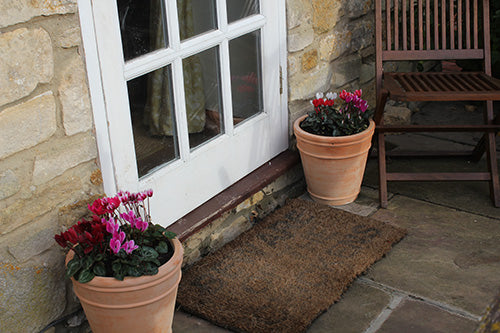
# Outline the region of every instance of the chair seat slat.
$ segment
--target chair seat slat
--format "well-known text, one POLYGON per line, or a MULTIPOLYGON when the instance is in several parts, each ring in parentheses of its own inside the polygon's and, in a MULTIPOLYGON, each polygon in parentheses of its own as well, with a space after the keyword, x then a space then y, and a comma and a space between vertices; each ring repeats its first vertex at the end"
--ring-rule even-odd
POLYGON ((399 100, 415 101, 424 100, 443 101, 466 100, 500 100, 500 80, 495 79, 481 73, 445 73, 437 72, 423 73, 420 72, 416 73, 386 73, 384 76, 384 86, 390 93, 391 98, 399 100))

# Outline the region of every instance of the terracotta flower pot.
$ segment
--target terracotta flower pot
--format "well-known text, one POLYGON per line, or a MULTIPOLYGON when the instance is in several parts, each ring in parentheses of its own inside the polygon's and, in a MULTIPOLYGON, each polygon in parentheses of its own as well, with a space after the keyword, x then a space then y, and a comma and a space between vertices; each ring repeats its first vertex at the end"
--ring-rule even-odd
POLYGON ((368 128, 362 132, 348 136, 330 137, 311 134, 301 129, 299 125, 308 115, 304 115, 296 120, 294 124, 294 132, 297 139, 297 146, 299 150, 309 193, 315 201, 330 205, 343 205, 354 201, 359 193, 373 134, 376 124, 371 120, 368 128))
MULTIPOLYGON (((134 332, 171 332, 173 317, 178 286, 181 278, 181 267, 183 256, 183 249, 179 239, 171 239, 174 249, 173 257, 166 263, 159 267, 159 273, 151 276, 127 277, 121 282, 113 277, 96 277, 87 283, 80 283, 72 277, 73 288, 81 303, 93 333, 134 332)), ((66 258, 66 264, 73 258, 74 252, 70 251, 66 258)))

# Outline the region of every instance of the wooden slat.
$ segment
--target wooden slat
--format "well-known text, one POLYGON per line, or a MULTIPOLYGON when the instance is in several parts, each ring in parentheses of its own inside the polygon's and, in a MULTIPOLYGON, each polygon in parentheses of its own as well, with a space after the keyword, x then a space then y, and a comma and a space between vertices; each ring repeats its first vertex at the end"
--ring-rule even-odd
POLYGON ((486 181, 491 179, 490 173, 486 172, 476 172, 472 173, 467 173, 386 173, 386 177, 387 181, 486 181))
POLYGON ((431 30, 430 25, 431 21, 430 10, 430 0, 426 0, 426 19, 425 17, 426 23, 426 48, 427 50, 431 50, 432 49, 431 42, 431 30))
POLYGON ((441 38, 442 38, 441 42, 442 44, 441 49, 447 49, 446 26, 446 0, 442 0, 441 7, 441 38))
POLYGON ((393 49, 392 48, 391 35, 391 7, 390 0, 386 0, 386 41, 387 45, 386 49, 389 50, 393 49))
POLYGON ((401 30, 403 39, 403 50, 407 50, 407 35, 408 31, 407 30, 407 17, 406 4, 406 0, 402 0, 402 26, 401 30))
POLYGON ((467 79, 466 81, 462 76, 458 75, 454 75, 454 76, 456 79, 458 81, 462 84, 460 85, 464 87, 463 90, 473 90, 474 88, 467 79))
POLYGON ((419 39, 419 50, 423 50, 424 49, 423 42, 423 0, 418 0, 418 19, 419 27, 418 25, 419 39))
POLYGON ((455 34, 454 29, 455 25, 454 20, 454 1, 452 0, 450 2, 449 10, 450 10, 449 26, 450 34, 450 49, 455 49, 455 34))
POLYGON ((414 4, 414 0, 410 0, 410 47, 411 45, 410 49, 412 50, 415 50, 415 21, 414 4))
POLYGON ((445 92, 443 93, 454 92, 452 91, 457 91, 455 87, 449 82, 449 80, 444 77, 440 76, 430 76, 429 78, 433 79, 437 81, 446 87, 445 92))
POLYGON ((474 49, 477 49, 478 47, 478 4, 477 0, 473 0, 474 12, 473 10, 474 20, 474 25, 473 29, 474 33, 474 49))
POLYGON ((470 49, 463 49, 461 50, 428 50, 407 52, 403 51, 387 51, 383 52, 382 57, 384 61, 393 60, 436 60, 459 59, 484 59, 484 53, 482 49, 476 49, 478 50, 470 49))
POLYGON ((479 76, 475 75, 471 75, 470 78, 470 82, 477 85, 480 88, 477 90, 495 90, 495 88, 493 86, 489 85, 489 82, 482 80, 481 79, 479 76))
POLYGON ((492 131, 496 131, 500 129, 500 125, 495 125, 490 125, 410 125, 406 126, 396 125, 383 125, 377 126, 377 130, 381 132, 441 132, 477 132, 492 131))
POLYGON ((462 92, 463 91, 455 92, 450 91, 444 92, 406 92, 401 94, 391 91, 390 93, 391 99, 402 101, 486 101, 490 100, 495 101, 500 101, 500 91, 482 91, 478 92, 474 91, 462 92))
POLYGON ((470 0, 465 0, 466 20, 465 27, 466 25, 466 47, 467 49, 471 49, 471 42, 470 35, 471 37, 470 20, 470 0))
POLYGON ((440 49, 439 42, 439 30, 438 11, 438 1, 440 0, 434 0, 434 38, 435 50, 439 50, 440 49))
POLYGON ((394 41, 395 45, 394 49, 397 50, 399 50, 399 5, 399 1, 401 0, 394 0, 394 41))
POLYGON ((429 90, 437 91, 442 90, 433 80, 429 80, 426 76, 422 76, 422 80, 426 81, 426 82, 430 88, 429 90))
POLYGON ((462 34, 462 0, 458 0, 458 6, 457 10, 458 12, 457 16, 458 22, 457 21, 458 29, 458 38, 457 43, 458 49, 462 49, 463 45, 462 34))
POLYGON ((393 75, 384 75, 384 80, 383 84, 384 86, 387 90, 391 91, 392 94, 396 94, 400 95, 404 94, 404 91, 400 85, 398 84, 393 75))

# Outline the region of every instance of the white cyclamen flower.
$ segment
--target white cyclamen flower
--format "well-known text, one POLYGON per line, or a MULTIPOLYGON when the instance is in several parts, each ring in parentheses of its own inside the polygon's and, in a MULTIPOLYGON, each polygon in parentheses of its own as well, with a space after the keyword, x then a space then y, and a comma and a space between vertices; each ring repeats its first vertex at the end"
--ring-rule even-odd
POLYGON ((332 99, 336 99, 337 97, 337 93, 328 92, 326 95, 326 98, 332 100, 332 99))
POLYGON ((316 99, 324 98, 322 97, 324 96, 323 93, 317 93, 316 95, 316 99))

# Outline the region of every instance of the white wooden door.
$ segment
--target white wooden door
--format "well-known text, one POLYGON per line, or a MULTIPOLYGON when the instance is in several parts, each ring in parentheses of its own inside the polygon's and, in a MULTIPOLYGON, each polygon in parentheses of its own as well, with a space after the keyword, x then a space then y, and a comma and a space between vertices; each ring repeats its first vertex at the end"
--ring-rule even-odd
POLYGON ((106 193, 110 195, 119 190, 133 191, 152 188, 154 192, 151 209, 154 220, 165 226, 170 224, 240 179, 288 147, 288 128, 286 95, 281 87, 286 87, 285 5, 283 0, 79 0, 79 10, 101 165, 106 193))

